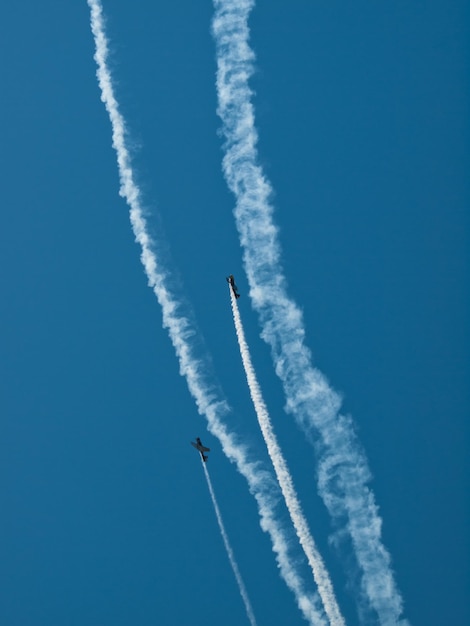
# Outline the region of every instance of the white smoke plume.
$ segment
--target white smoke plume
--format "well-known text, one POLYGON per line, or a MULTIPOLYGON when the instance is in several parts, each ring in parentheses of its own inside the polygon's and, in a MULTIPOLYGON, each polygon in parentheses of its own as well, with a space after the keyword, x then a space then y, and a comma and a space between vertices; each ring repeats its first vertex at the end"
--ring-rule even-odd
POLYGON ((336 626, 344 626, 345 623, 336 600, 330 578, 310 531, 294 486, 292 478, 274 432, 272 424, 253 366, 240 315, 236 298, 230 285, 229 288, 234 322, 242 360, 251 396, 262 434, 266 444, 285 502, 298 537, 312 571, 326 614, 331 625, 336 626))
POLYGON ((208 366, 206 361, 196 356, 193 341, 196 331, 189 319, 181 313, 181 303, 168 287, 168 273, 159 263, 154 243, 149 235, 142 205, 140 189, 136 183, 127 142, 128 136, 124 119, 120 112, 114 91, 112 77, 108 65, 109 46, 105 31, 101 0, 87 0, 91 13, 91 28, 94 38, 96 51, 94 57, 97 64, 97 76, 103 102, 111 122, 113 147, 116 153, 120 180, 120 194, 130 207, 130 220, 135 238, 141 248, 141 261, 150 286, 154 292, 162 309, 163 325, 167 330, 179 361, 180 373, 184 376, 199 413, 207 418, 209 432, 218 438, 225 454, 236 466, 238 470, 246 479, 251 493, 257 501, 261 528, 269 534, 281 575, 294 595, 298 606, 306 620, 313 625, 323 625, 324 620, 318 606, 317 594, 308 592, 289 549, 289 534, 276 515, 277 487, 270 473, 262 469, 261 464, 249 459, 247 448, 239 443, 236 436, 227 429, 224 420, 229 412, 229 408, 220 393, 208 379, 208 366))
POLYGON ((214 0, 215 12, 212 27, 216 45, 218 110, 225 139, 223 169, 226 180, 236 199, 235 217, 243 252, 244 264, 249 283, 252 302, 260 317, 264 340, 270 345, 276 372, 283 384, 287 409, 315 445, 319 460, 318 490, 342 535, 345 531, 350 537, 361 575, 361 589, 364 599, 384 626, 408 623, 401 619, 402 599, 394 580, 389 554, 381 541, 381 521, 373 492, 368 485, 371 478, 366 459, 356 435, 350 418, 340 414, 340 400, 320 371, 313 367, 311 354, 304 342, 305 331, 301 311, 287 293, 286 281, 280 262, 280 246, 276 227, 273 222, 270 198, 272 190, 258 162, 257 141, 251 90, 248 82, 253 72, 254 54, 249 44, 248 18, 255 0, 214 0))
POLYGON ((229 561, 231 566, 239 588, 240 594, 244 603, 247 615, 250 622, 251 626, 256 626, 256 621, 249 597, 231 546, 223 521, 208 470, 205 463, 202 462, 206 480, 216 515, 217 520, 229 561))

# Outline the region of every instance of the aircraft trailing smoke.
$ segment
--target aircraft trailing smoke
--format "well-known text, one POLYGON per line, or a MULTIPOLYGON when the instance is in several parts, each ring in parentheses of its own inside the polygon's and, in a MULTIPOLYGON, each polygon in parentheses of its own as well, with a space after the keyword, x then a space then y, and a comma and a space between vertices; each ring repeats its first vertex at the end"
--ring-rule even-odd
POLYGON ((310 531, 294 486, 292 478, 273 429, 271 420, 254 370, 237 303, 237 293, 232 285, 230 291, 231 302, 236 332, 243 364, 251 396, 260 427, 289 513, 301 545, 312 571, 328 620, 332 626, 344 626, 345 623, 336 600, 331 580, 310 531))

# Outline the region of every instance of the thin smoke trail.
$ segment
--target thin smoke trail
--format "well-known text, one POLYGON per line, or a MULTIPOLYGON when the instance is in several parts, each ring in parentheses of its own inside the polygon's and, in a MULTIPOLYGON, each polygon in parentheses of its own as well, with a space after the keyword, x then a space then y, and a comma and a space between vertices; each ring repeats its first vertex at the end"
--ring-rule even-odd
POLYGON ((344 626, 345 623, 336 600, 332 584, 322 558, 311 534, 295 489, 292 478, 274 432, 271 420, 265 404, 252 362, 241 319, 236 298, 230 285, 229 288, 234 321, 241 355, 251 396, 260 427, 283 495, 292 521, 298 537, 312 571, 325 611, 330 623, 334 626, 344 626))
POLYGON ((195 401, 199 413, 207 418, 209 432, 218 438, 225 454, 247 481, 250 492, 257 502, 261 528, 269 534, 282 578, 293 593, 298 606, 306 620, 314 626, 324 624, 317 595, 308 592, 290 552, 289 535, 276 514, 276 504, 278 497, 277 487, 270 473, 263 469, 260 463, 249 459, 248 451, 227 428, 224 420, 229 412, 229 408, 219 391, 209 379, 209 367, 206 360, 196 356, 192 339, 196 332, 190 320, 181 313, 181 302, 173 295, 168 286, 168 273, 159 263, 153 242, 148 232, 143 210, 140 190, 135 182, 131 159, 127 144, 126 126, 115 97, 111 73, 108 67, 108 42, 105 32, 101 0, 87 0, 91 13, 91 26, 96 48, 94 57, 97 65, 97 76, 103 102, 110 118, 112 130, 112 143, 116 153, 120 180, 120 194, 130 207, 130 219, 135 238, 141 248, 141 261, 150 286, 154 292, 162 309, 163 325, 168 332, 179 362, 180 374, 185 377, 190 393, 195 401))
POLYGON ((216 515, 217 520, 229 561, 238 585, 241 596, 243 600, 248 618, 252 626, 257 626, 256 620, 254 614, 243 579, 242 578, 230 543, 228 538, 215 494, 209 474, 205 463, 202 462, 206 480, 216 515))
POLYGON ((243 252, 244 264, 250 287, 250 295, 261 320, 263 339, 270 345, 277 375, 282 381, 287 401, 286 407, 316 447, 319 459, 318 482, 319 492, 339 529, 338 536, 349 534, 361 574, 361 591, 366 602, 377 614, 381 625, 406 624, 406 620, 401 620, 402 602, 391 568, 390 557, 381 540, 381 521, 373 492, 368 485, 371 475, 351 419, 340 414, 340 398, 330 387, 322 373, 313 367, 311 353, 304 343, 305 332, 301 311, 288 294, 280 260, 280 245, 272 216, 273 210, 270 200, 272 190, 258 162, 257 133, 254 123, 254 110, 251 100, 252 93, 248 83, 253 71, 254 54, 249 44, 249 30, 247 21, 255 0, 214 0, 215 13, 212 26, 216 46, 218 110, 225 138, 223 168, 225 178, 236 199, 235 217, 243 252))

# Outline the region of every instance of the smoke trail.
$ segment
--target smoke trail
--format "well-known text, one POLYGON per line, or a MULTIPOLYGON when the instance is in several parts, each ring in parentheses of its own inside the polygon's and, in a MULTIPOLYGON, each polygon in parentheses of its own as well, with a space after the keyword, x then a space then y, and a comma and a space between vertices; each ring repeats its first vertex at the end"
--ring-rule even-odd
POLYGON ((199 413, 207 418, 209 432, 218 438, 225 454, 247 481, 251 493, 256 499, 262 529, 269 534, 282 578, 293 593, 299 608, 307 621, 313 625, 324 623, 316 594, 310 594, 305 588, 289 549, 289 536, 276 515, 276 504, 278 497, 277 486, 270 473, 262 469, 260 463, 249 460, 247 448, 239 443, 235 435, 227 430, 224 420, 230 409, 219 391, 209 379, 207 360, 195 356, 193 338, 196 332, 190 320, 181 313, 181 303, 168 288, 168 273, 159 263, 153 242, 148 232, 143 212, 140 190, 135 182, 130 155, 127 145, 126 127, 115 96, 111 74, 107 64, 108 52, 108 41, 105 33, 101 0, 87 0, 91 13, 91 26, 96 48, 94 57, 97 64, 97 76, 102 99, 111 121, 113 147, 116 153, 120 180, 120 194, 130 207, 130 219, 135 238, 141 248, 141 260, 150 286, 154 292, 162 309, 163 325, 168 332, 179 362, 180 374, 185 377, 190 393, 195 401, 199 413))
POLYGON ((202 463, 205 475, 216 516, 219 527, 230 563, 233 571, 244 603, 248 618, 252 626, 256 626, 256 621, 248 595, 247 591, 242 578, 229 541, 215 495, 210 477, 205 463, 202 463))
POLYGON ((243 251, 244 263, 250 286, 250 295, 261 320, 264 340, 270 345, 277 374, 282 381, 287 401, 286 406, 312 442, 315 438, 319 461, 318 480, 319 493, 340 530, 337 536, 349 532, 361 573, 361 589, 365 599, 384 625, 400 623, 402 601, 391 570, 390 557, 381 540, 381 521, 373 493, 367 484, 371 478, 366 459, 357 438, 351 419, 340 414, 340 400, 321 373, 313 367, 311 354, 304 342, 305 331, 300 310, 288 295, 280 261, 280 246, 272 216, 273 209, 270 203, 271 187, 258 163, 257 134, 254 124, 254 113, 248 81, 253 71, 254 54, 249 45, 249 31, 247 20, 255 0, 214 0, 215 13, 212 26, 216 45, 218 110, 225 138, 223 166, 225 178, 236 198, 235 217, 243 251))
POLYGON ((296 493, 290 473, 274 432, 272 425, 253 366, 240 315, 237 302, 231 286, 229 286, 234 322, 241 355, 251 396, 260 427, 283 495, 292 521, 301 545, 305 553, 326 612, 328 619, 333 626, 344 626, 344 620, 340 612, 329 576, 321 556, 311 534, 296 493))

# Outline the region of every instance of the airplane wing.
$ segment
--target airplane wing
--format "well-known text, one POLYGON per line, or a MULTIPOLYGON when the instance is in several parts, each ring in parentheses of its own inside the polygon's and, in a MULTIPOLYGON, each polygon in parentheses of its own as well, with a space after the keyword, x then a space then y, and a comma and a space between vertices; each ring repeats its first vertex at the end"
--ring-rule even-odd
POLYGON ((197 449, 198 449, 198 445, 196 443, 192 442, 190 442, 192 446, 196 448, 197 449))
POLYGON ((210 450, 210 448, 206 447, 201 445, 200 450, 204 452, 209 452, 210 450))

